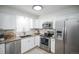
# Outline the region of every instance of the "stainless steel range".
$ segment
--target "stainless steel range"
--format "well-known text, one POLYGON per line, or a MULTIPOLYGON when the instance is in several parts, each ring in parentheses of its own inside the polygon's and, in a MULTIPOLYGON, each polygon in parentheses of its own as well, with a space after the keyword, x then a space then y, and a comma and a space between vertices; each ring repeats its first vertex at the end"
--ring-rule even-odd
POLYGON ((48 31, 48 32, 43 34, 43 35, 40 36, 41 41, 40 42, 40 48, 41 48, 47 51, 47 52, 51 52, 51 37, 55 34, 52 32, 48 31))
POLYGON ((45 37, 41 37, 40 48, 41 48, 47 51, 47 52, 51 52, 51 47, 50 42, 51 42, 50 38, 45 37))

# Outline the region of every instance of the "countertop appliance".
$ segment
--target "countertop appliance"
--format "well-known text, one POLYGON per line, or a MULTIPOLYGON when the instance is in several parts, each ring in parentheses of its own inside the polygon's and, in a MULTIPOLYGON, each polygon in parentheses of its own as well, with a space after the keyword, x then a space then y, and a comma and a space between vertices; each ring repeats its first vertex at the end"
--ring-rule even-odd
POLYGON ((56 35, 57 33, 55 43, 56 46, 54 47, 56 47, 55 50, 56 48, 55 53, 59 54, 57 53, 61 54, 59 53, 64 54, 62 53, 69 54, 75 54, 79 53, 79 19, 74 18, 65 20, 57 21, 56 24, 56 31, 57 31, 56 35))

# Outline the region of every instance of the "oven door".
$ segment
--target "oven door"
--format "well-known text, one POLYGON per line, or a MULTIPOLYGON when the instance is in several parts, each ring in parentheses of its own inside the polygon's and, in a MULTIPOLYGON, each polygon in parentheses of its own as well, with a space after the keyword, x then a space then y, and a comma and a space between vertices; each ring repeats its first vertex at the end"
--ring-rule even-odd
POLYGON ((41 38, 41 44, 48 46, 48 38, 41 38))

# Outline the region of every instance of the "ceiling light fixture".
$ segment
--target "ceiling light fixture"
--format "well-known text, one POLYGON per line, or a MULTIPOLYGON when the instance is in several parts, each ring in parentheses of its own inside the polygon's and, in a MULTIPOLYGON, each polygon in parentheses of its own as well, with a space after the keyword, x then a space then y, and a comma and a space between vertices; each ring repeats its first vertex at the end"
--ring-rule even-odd
POLYGON ((32 7, 33 9, 38 11, 43 9, 43 6, 41 5, 35 5, 32 7))

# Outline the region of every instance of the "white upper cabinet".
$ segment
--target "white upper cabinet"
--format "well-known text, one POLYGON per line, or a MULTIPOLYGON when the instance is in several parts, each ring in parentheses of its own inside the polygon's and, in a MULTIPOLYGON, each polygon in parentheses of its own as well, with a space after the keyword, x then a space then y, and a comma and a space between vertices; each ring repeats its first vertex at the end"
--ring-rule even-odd
POLYGON ((52 20, 48 19, 35 19, 33 22, 33 27, 36 28, 40 28, 40 29, 44 27, 42 25, 47 22, 51 22, 53 26, 53 20, 51 19, 52 20))
POLYGON ((17 27, 17 31, 20 32, 24 32, 29 31, 32 27, 33 29, 32 25, 33 27, 32 20, 33 19, 26 17, 22 16, 18 16, 16 17, 16 21, 17 25, 16 23, 17 27))
POLYGON ((0 14, 0 28, 3 29, 16 29, 16 15, 3 14, 0 14))
POLYGON ((64 19, 62 20, 58 20, 55 22, 55 26, 56 30, 63 30, 64 26, 64 19))
POLYGON ((36 28, 42 28, 42 22, 41 21, 37 19, 38 20, 34 20, 33 23, 33 27, 36 28))

